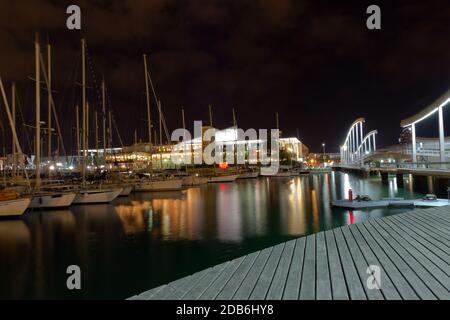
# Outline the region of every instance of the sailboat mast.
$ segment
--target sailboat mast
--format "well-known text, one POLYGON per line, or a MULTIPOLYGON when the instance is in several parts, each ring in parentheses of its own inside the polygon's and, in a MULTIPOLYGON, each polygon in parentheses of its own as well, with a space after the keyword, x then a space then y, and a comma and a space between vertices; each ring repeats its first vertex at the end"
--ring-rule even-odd
MULTIPOLYGON (((186 151, 186 140, 185 129, 186 131, 185 116, 184 109, 182 106, 181 111, 182 117, 183 135, 183 145, 184 145, 183 150, 184 154, 186 151)), ((185 163, 184 162, 186 173, 188 172, 187 164, 185 163)))
MULTIPOLYGON (((15 131, 16 125, 16 87, 14 81, 12 84, 12 127, 13 125, 12 131, 15 131)), ((15 177, 16 175, 16 168, 17 164, 16 153, 16 145, 14 140, 14 136, 12 133, 12 176, 15 177)))
POLYGON ((209 120, 211 128, 213 126, 212 113, 211 105, 208 105, 209 113, 209 120))
POLYGON ((76 105, 76 140, 76 146, 77 150, 76 152, 77 156, 79 156, 80 148, 80 132, 79 115, 79 107, 80 106, 76 105))
POLYGON ((113 141, 112 128, 112 111, 109 111, 108 114, 108 126, 109 140, 108 145, 111 150, 112 148, 113 141))
POLYGON ((97 110, 94 111, 95 129, 95 140, 96 154, 97 158, 96 159, 98 158, 99 148, 99 143, 98 145, 99 140, 98 133, 98 119, 97 110))
POLYGON ((235 140, 234 149, 234 163, 236 171, 237 174, 239 167, 238 169, 237 158, 237 146, 238 142, 237 135, 237 122, 236 120, 235 111, 233 107, 232 109, 233 123, 235 140))
POLYGON ((81 39, 82 59, 82 148, 83 152, 82 157, 82 183, 84 187, 86 183, 86 83, 85 60, 85 39, 81 39))
POLYGON ((103 156, 106 162, 106 150, 107 146, 106 129, 106 105, 105 82, 103 78, 102 83, 102 121, 103 129, 102 127, 103 146, 103 156))
MULTIPOLYGON (((13 121, 8 102, 3 84, 1 77, 0 78, 0 89, 3 99, 6 111, 11 128, 15 146, 16 146, 19 156, 23 156, 22 150, 18 140, 17 133, 13 124, 13 121)), ((29 187, 30 187, 30 183, 28 178, 28 174, 26 168, 24 168, 24 171, 28 186, 29 187)))
POLYGON ((158 105, 159 121, 159 143, 162 147, 162 121, 161 106, 161 102, 162 101, 158 100, 158 105))
POLYGON ((145 81, 146 97, 147 111, 148 131, 149 142, 151 146, 151 118, 150 107, 150 103, 149 86, 148 75, 147 58, 145 54, 143 56, 144 63, 145 81))
POLYGON ((51 48, 50 44, 47 44, 47 64, 48 86, 48 105, 47 126, 47 146, 48 148, 47 153, 48 159, 49 161, 51 157, 52 135, 51 131, 52 119, 51 98, 52 98, 51 94, 52 86, 52 78, 51 57, 51 48))
MULTIPOLYGON (((147 59, 145 54, 143 55, 144 63, 145 81, 146 95, 147 109, 148 125, 149 143, 149 147, 150 153, 149 151, 150 159, 150 180, 152 180, 153 176, 153 170, 152 151, 151 130, 151 125, 150 104, 150 99, 148 75, 147 59)), ((156 138, 156 133, 155 135, 155 140, 156 138)))
POLYGON ((36 170, 35 174, 36 174, 35 186, 38 191, 41 185, 40 170, 41 155, 40 144, 40 63, 39 59, 40 51, 39 37, 36 32, 35 39, 35 93, 36 97, 35 124, 35 142, 36 164, 36 170))

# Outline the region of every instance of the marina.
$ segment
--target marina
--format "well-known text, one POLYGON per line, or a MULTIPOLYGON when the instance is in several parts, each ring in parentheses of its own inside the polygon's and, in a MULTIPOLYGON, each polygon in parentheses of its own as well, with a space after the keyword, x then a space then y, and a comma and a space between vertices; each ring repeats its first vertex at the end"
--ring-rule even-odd
MULTIPOLYGON (((280 300, 450 300, 450 125, 450 106, 449 11, 443 4, 415 0, 402 4, 362 4, 305 0, 208 1, 146 0, 79 1, 77 5, 53 0, 4 2, 0 17, 0 300, 128 300, 111 308, 101 306, 103 316, 120 305, 131 309, 122 314, 133 315, 133 304, 164 318, 192 316, 213 318, 217 315, 284 318, 286 314, 307 315, 300 304, 280 300)), ((312 307, 314 312, 329 311, 337 316, 337 308, 312 307)), ((362 317, 353 307, 340 311, 362 317)))
POLYGON ((0 298, 81 298, 86 299, 105 298, 123 299, 189 275, 209 267, 294 239, 345 225, 355 224, 371 218, 393 215, 412 210, 408 208, 379 208, 364 210, 350 210, 332 207, 329 201, 344 198, 350 188, 357 194, 369 194, 371 198, 396 197, 415 199, 424 196, 408 189, 397 188, 393 178, 388 186, 382 185, 379 179, 360 177, 339 172, 324 173, 281 178, 238 179, 234 182, 204 184, 177 191, 145 192, 133 192, 127 197, 118 197, 108 204, 72 205, 68 208, 52 210, 40 209, 29 209, 21 217, 0 219, 0 252, 2 279, 0 286, 0 298), (65 290, 65 267, 76 263, 84 271, 83 276, 90 285, 81 292, 65 290), (119 281, 109 281, 113 278, 119 281))

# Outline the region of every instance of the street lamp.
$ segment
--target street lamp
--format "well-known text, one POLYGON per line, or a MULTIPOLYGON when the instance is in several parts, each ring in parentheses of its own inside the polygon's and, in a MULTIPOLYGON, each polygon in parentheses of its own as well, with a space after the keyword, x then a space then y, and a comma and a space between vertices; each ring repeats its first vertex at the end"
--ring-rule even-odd
POLYGON ((323 165, 325 168, 325 148, 326 144, 324 143, 322 143, 323 153, 323 165))

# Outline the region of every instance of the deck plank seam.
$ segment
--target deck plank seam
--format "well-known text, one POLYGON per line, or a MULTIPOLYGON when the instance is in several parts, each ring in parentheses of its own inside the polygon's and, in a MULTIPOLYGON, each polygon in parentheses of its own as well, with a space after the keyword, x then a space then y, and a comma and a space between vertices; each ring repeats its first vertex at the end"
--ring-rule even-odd
MULTIPOLYGON (((436 292, 442 285, 439 280, 435 278, 431 272, 419 261, 417 257, 413 256, 409 251, 392 236, 389 237, 392 238, 392 241, 388 241, 390 240, 387 236, 383 236, 378 228, 375 231, 379 232, 381 237, 388 243, 396 243, 404 252, 402 255, 397 247, 391 246, 396 253, 411 270, 415 273, 417 278, 421 280, 421 281, 435 297, 435 298, 440 299, 436 292), (434 289, 431 286, 430 280, 434 280, 438 285, 438 288, 434 289), (419 274, 418 266, 424 274, 423 275, 419 274), (424 276, 426 276, 429 281, 424 281, 424 276), (416 266, 412 265, 416 263, 416 266)), ((375 222, 372 223, 376 225, 383 230, 389 235, 389 234, 382 226, 375 222)))
POLYGON ((436 298, 437 298, 434 294, 416 273, 414 270, 394 248, 385 240, 378 230, 371 226, 374 235, 378 234, 377 238, 374 236, 375 240, 385 253, 400 270, 403 270, 405 266, 407 268, 403 271, 408 271, 407 273, 405 272, 404 273, 406 280, 420 298, 423 300, 429 293, 436 298), (395 255, 392 257, 387 251, 387 249, 391 249, 395 255), (387 247, 383 246, 382 243, 383 242, 387 243, 387 247), (392 259, 396 258, 397 263, 392 259), (416 279, 416 283, 412 282, 416 279))
MULTIPOLYGON (((400 245, 411 254, 411 250, 415 250, 418 254, 422 256, 422 260, 426 260, 434 266, 441 272, 444 274, 446 273, 444 269, 438 264, 433 260, 437 260, 444 263, 446 262, 440 259, 440 258, 427 248, 425 247, 419 242, 415 238, 409 237, 418 244, 415 244, 406 238, 406 236, 399 231, 395 229, 387 224, 385 224, 385 229, 390 228, 397 236, 397 242, 400 245), (402 242, 401 239, 410 244, 412 248, 408 249, 402 242), (430 255, 424 255, 428 251, 430 255), (423 250, 419 249, 423 246, 423 250)), ((424 267, 428 269, 422 261, 421 263, 424 267)), ((433 276, 435 274, 430 271, 433 276)), ((377 222, 381 225, 380 221, 377 222)), ((440 280, 435 277, 438 281, 440 280)))

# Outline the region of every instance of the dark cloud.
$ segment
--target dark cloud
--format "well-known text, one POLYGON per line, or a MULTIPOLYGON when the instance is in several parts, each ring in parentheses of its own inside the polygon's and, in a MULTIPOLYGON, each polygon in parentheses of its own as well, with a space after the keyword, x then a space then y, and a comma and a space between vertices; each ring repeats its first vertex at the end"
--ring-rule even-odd
POLYGON ((382 15, 382 31, 369 31, 365 26, 368 1, 280 0, 244 0, 240 1, 210 0, 164 0, 82 1, 11 1, 0 10, 0 74, 6 82, 17 81, 28 121, 32 121, 33 91, 29 77, 33 75, 33 33, 38 30, 44 45, 48 40, 53 44, 56 97, 69 146, 74 122, 73 107, 80 100, 79 77, 79 41, 81 37, 87 38, 89 57, 89 97, 94 109, 99 107, 98 86, 102 76, 107 81, 109 98, 125 143, 132 143, 134 128, 144 140, 146 135, 142 53, 148 53, 153 80, 163 104, 169 128, 180 126, 180 107, 185 107, 189 121, 207 118, 207 105, 212 104, 216 123, 223 127, 231 124, 231 108, 236 108, 239 124, 244 127, 274 127, 274 113, 279 111, 281 127, 286 134, 295 134, 297 127, 303 140, 315 150, 320 150, 322 141, 326 141, 331 150, 336 150, 349 124, 357 117, 364 116, 370 128, 378 128, 382 145, 395 142, 400 130, 398 121, 416 112, 450 85, 450 67, 448 35, 450 31, 450 7, 441 1, 381 1, 382 15), (74 2, 82 7, 83 30, 79 32, 65 29, 65 7, 74 2))

